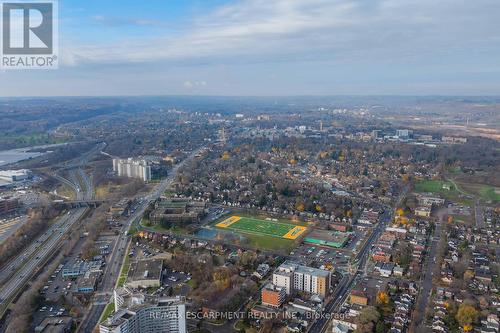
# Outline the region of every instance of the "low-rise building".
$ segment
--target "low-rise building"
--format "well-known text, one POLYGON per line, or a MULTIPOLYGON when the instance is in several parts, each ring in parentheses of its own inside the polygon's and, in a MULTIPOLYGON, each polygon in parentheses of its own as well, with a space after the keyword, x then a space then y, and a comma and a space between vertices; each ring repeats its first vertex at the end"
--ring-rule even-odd
POLYGON ((127 278, 125 285, 130 288, 135 289, 141 288, 160 287, 162 277, 163 267, 163 260, 155 259, 147 259, 145 260, 139 260, 131 263, 127 278))
POLYGON ((63 279, 75 279, 80 276, 84 275, 88 272, 101 272, 102 268, 103 260, 92 260, 90 261, 78 261, 72 264, 65 266, 62 271, 62 275, 63 279))
POLYGON ((426 206, 433 206, 431 205, 439 206, 443 205, 445 201, 445 199, 438 197, 435 196, 431 194, 418 194, 416 197, 419 204, 419 205, 426 206))
POLYGON ((269 273, 270 267, 268 264, 262 263, 264 264, 259 264, 259 265, 256 270, 252 275, 258 278, 258 279, 262 279, 269 273))
POLYGON ((380 248, 377 248, 373 253, 372 255, 372 259, 376 262, 383 262, 387 263, 391 261, 391 254, 388 252, 380 248))
POLYGON ((369 210, 364 210, 361 214, 357 221, 359 224, 371 226, 376 224, 377 222, 378 224, 379 214, 377 211, 369 210))
POLYGON ((32 177, 32 173, 30 170, 24 169, 20 169, 22 170, 0 170, 0 180, 3 180, 10 183, 14 183, 16 182, 30 179, 32 177))
POLYGON ((186 199, 163 199, 157 201, 155 204, 155 209, 150 213, 149 218, 152 223, 158 224, 162 223, 171 224, 187 224, 197 222, 206 214, 206 203, 202 202, 191 201, 186 199))
POLYGON ((355 304, 364 306, 368 305, 369 300, 367 295, 364 291, 360 290, 352 290, 350 296, 349 295, 349 300, 351 304, 355 304))
POLYGON ((71 332, 71 329, 73 321, 72 317, 66 316, 58 316, 56 317, 48 317, 43 320, 39 325, 34 328, 34 332, 39 333, 64 333, 71 332))
POLYGON ((19 202, 17 198, 0 198, 0 215, 2 214, 6 214, 15 211, 19 206, 19 202))
POLYGON ((375 269, 381 276, 385 277, 389 277, 393 274, 394 266, 395 266, 394 263, 391 263, 379 262, 375 265, 375 269))
POLYGON ((421 217, 430 217, 431 213, 431 208, 428 206, 420 206, 422 207, 417 207, 415 210, 415 215, 421 217))
POLYGON ((308 243, 322 246, 326 246, 336 248, 340 248, 344 247, 352 236, 352 233, 346 232, 333 231, 320 229, 315 229, 304 238, 304 242, 308 243))
POLYGON ((96 290, 97 284, 101 275, 100 272, 95 272, 87 271, 83 276, 79 276, 76 283, 76 292, 85 294, 94 292, 96 290))
POLYGON ((442 138, 442 142, 447 143, 455 144, 459 143, 462 144, 467 142, 467 138, 463 137, 459 137, 443 136, 442 138))

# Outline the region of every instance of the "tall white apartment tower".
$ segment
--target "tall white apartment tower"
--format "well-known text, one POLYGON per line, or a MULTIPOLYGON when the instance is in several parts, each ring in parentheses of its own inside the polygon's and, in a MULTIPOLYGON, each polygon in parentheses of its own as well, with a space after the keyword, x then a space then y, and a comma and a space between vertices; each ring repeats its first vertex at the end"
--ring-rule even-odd
POLYGON ((146 160, 142 159, 137 159, 129 158, 127 159, 113 159, 113 170, 118 176, 141 179, 146 182, 151 180, 151 167, 146 160))
POLYGON ((100 333, 163 333, 167 332, 172 333, 187 333, 186 322, 186 307, 183 299, 179 297, 163 298, 157 298, 154 302, 148 301, 146 296, 146 301, 143 303, 132 303, 127 306, 118 309, 106 320, 99 325, 99 329, 100 333))

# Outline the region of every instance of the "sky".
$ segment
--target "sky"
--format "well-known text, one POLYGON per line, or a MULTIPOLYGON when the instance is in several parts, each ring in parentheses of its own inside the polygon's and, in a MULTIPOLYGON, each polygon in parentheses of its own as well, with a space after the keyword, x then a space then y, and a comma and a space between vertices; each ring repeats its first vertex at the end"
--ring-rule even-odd
POLYGON ((55 70, 0 70, 0 96, 74 96, 153 95, 291 96, 296 95, 500 95, 500 0, 369 0, 363 1, 339 0, 137 0, 59 0, 59 68, 55 70))

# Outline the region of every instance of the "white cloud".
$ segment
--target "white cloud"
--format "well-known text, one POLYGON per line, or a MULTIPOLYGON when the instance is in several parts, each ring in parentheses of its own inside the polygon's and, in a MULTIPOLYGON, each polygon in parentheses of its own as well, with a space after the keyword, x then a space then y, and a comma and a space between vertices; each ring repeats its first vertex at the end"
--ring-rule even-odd
POLYGON ((352 1, 344 0, 310 0, 306 1, 292 0, 247 0, 224 6, 203 17, 193 18, 192 22, 174 36, 157 36, 146 39, 132 39, 113 43, 70 47, 65 55, 73 59, 70 63, 87 62, 110 63, 119 62, 179 61, 196 61, 217 58, 240 60, 244 57, 254 61, 261 59, 302 59, 307 56, 348 61, 368 55, 379 56, 382 60, 388 55, 395 57, 412 57, 419 54, 447 52, 499 41, 500 25, 496 15, 500 12, 500 1, 484 0, 474 2, 449 0, 418 0, 413 1, 395 0, 352 1))
POLYGON ((61 27, 60 70, 44 73, 43 79, 31 72, 1 73, 0 95, 18 95, 28 90, 32 94, 62 95, 135 94, 182 94, 231 95, 378 94, 497 94, 499 85, 500 32, 500 1, 496 0, 364 0, 236 0, 209 13, 193 17, 183 25, 166 20, 150 21, 146 19, 98 17, 91 18, 94 28, 103 29, 102 24, 119 26, 112 33, 94 36, 95 30, 88 32, 80 20, 75 35, 70 36, 63 23, 61 27), (83 44, 76 42, 79 38, 96 41, 83 44), (119 37, 122 30, 132 32, 119 37))
POLYGON ((207 82, 205 81, 191 81, 187 80, 189 81, 184 81, 183 84, 184 87, 190 89, 196 87, 202 87, 207 86, 207 82))

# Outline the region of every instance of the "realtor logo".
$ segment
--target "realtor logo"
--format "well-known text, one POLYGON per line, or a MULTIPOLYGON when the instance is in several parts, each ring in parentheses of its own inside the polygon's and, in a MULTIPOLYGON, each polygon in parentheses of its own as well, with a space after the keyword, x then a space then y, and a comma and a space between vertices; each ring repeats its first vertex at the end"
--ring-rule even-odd
POLYGON ((57 2, 48 0, 46 1, 7 1, 1 2, 1 37, 2 42, 1 51, 1 69, 27 69, 35 68, 50 69, 57 68, 58 63, 57 50, 58 52, 57 25, 56 15, 57 13, 57 2))

